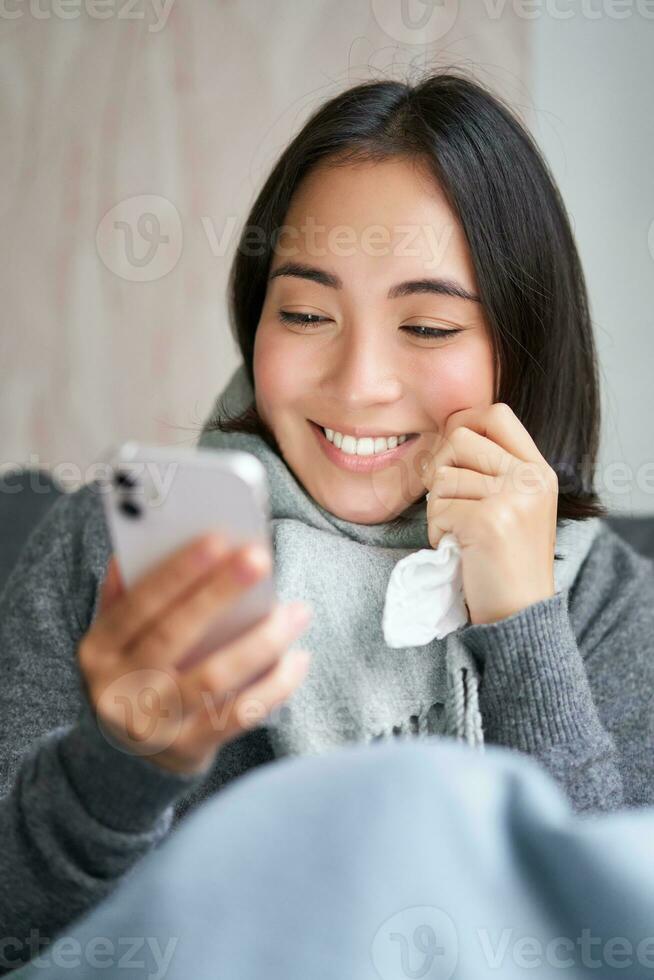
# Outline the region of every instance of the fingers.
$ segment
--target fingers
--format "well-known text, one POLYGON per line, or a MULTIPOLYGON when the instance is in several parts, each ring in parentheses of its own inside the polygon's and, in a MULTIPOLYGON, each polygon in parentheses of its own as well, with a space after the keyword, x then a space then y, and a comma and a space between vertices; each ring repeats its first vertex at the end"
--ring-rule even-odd
POLYGON ((288 613, 289 607, 278 607, 265 623, 248 631, 249 644, 240 640, 217 652, 199 668, 182 673, 171 667, 131 669, 114 679, 98 699, 98 709, 104 730, 134 753, 157 757, 158 764, 177 771, 193 771, 208 764, 217 746, 258 723, 276 706, 288 698, 305 676, 311 655, 306 651, 290 651, 286 648, 299 634, 307 623, 301 619, 294 620, 288 613), (227 656, 229 667, 216 671, 206 670, 213 660, 217 664, 222 656, 227 656), (257 655, 263 646, 269 651, 265 657, 257 655), (245 676, 254 680, 249 686, 242 683, 245 676), (236 664, 236 657, 242 658, 243 663, 236 664))
POLYGON ((244 633, 241 637, 225 646, 193 668, 180 675, 185 703, 197 702, 202 692, 207 690, 213 698, 236 692, 249 682, 253 681, 277 662, 291 644, 305 629, 311 617, 311 611, 298 602, 283 606, 278 603, 267 617, 244 633))
POLYGON ((456 467, 491 476, 501 475, 507 473, 514 460, 502 447, 471 429, 462 426, 454 430, 449 437, 445 438, 433 456, 428 462, 423 472, 423 480, 429 490, 434 482, 436 471, 441 467, 456 467))
MULTIPOLYGON (((423 466, 421 477, 428 490, 432 489, 440 469, 454 468, 463 469, 494 477, 516 476, 519 483, 533 485, 551 482, 550 468, 528 432, 507 404, 497 403, 487 408, 470 408, 451 414, 447 421, 441 442, 431 458, 423 466)), ((469 477, 462 477, 460 487, 450 494, 453 498, 462 497, 479 500, 489 492, 479 494, 480 482, 469 477)), ((448 488, 454 484, 454 477, 450 474, 443 477, 448 488)))
POLYGON ((205 695, 202 708, 188 721, 192 736, 202 744, 210 743, 217 745, 251 728, 263 723, 273 710, 289 698, 305 677, 310 665, 311 654, 305 650, 293 650, 286 653, 260 678, 240 692, 232 695, 222 705, 218 705, 205 695))
POLYGON ((175 600, 207 573, 211 567, 228 553, 227 541, 216 534, 208 534, 196 539, 183 547, 142 577, 99 616, 93 628, 94 638, 98 645, 110 651, 126 647, 148 623, 154 621, 175 600))
POLYGON ((448 498, 462 498, 480 500, 493 493, 499 492, 502 484, 501 478, 491 476, 467 469, 448 466, 439 466, 435 472, 431 491, 435 497, 448 498))
POLYGON ((135 666, 141 663, 162 665, 174 664, 204 636, 208 627, 222 613, 229 609, 244 591, 271 569, 271 556, 260 546, 253 550, 248 545, 234 551, 192 591, 188 592, 153 623, 147 625, 133 640, 125 651, 135 666))
POLYGON ((534 462, 543 462, 544 460, 530 434, 507 404, 503 403, 496 403, 486 408, 471 408, 454 413, 448 418, 445 429, 446 441, 458 427, 463 426, 496 443, 508 453, 523 461, 534 462))
POLYGON ((108 562, 106 575, 100 592, 99 611, 101 613, 108 609, 124 591, 124 588, 116 560, 113 554, 108 562))
POLYGON ((440 541, 444 534, 451 533, 456 536, 462 548, 470 543, 476 509, 479 505, 476 500, 468 499, 443 499, 430 497, 427 506, 428 534, 429 542, 433 548, 437 548, 440 541))

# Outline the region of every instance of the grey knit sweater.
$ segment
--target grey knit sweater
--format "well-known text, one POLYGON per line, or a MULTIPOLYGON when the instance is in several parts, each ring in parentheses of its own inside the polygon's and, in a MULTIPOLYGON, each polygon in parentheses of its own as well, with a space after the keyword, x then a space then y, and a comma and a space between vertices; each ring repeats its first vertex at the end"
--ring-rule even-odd
MULTIPOLYGON (((0 943, 0 973, 8 971, 10 958, 25 959, 35 952, 32 929, 45 941, 103 898, 146 852, 158 844, 188 809, 244 771, 274 759, 265 725, 247 732, 221 748, 207 777, 186 777, 166 773, 149 762, 118 751, 102 738, 86 705, 76 660, 76 647, 97 613, 99 594, 111 549, 96 483, 59 498, 32 533, 0 599, 0 834, 0 939, 9 936, 18 942, 8 950, 0 943)), ((654 727, 651 722, 654 674, 654 568, 604 525, 571 589, 495 624, 468 626, 462 636, 478 662, 482 676, 480 702, 487 742, 532 754, 561 785, 577 812, 590 813, 654 803, 654 727)))

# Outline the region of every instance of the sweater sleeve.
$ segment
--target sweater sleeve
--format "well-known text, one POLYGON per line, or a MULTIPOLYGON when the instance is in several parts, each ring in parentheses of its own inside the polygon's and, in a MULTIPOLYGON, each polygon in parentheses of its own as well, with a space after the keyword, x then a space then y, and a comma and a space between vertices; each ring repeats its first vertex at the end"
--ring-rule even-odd
POLYGON ((535 755, 558 781, 578 812, 654 806, 654 564, 631 547, 606 525, 597 537, 570 591, 536 604, 499 623, 469 627, 461 633, 483 670, 480 699, 488 740, 535 755))
POLYGON ((580 812, 619 809, 624 801, 620 759, 616 744, 600 718, 568 611, 568 594, 567 590, 534 604, 499 622, 469 626, 461 632, 461 637, 478 661, 483 675, 480 687, 480 704, 487 741, 530 754, 537 758, 564 789, 575 809, 580 812))
POLYGON ((26 755, 9 792, 0 802, 0 834, 3 842, 0 858, 0 975, 7 973, 36 954, 74 920, 102 901, 137 861, 161 841, 170 830, 174 800, 193 785, 197 779, 165 772, 144 760, 118 751, 103 738, 90 711, 84 710, 77 725, 55 731, 38 740, 26 755))
MULTIPOLYGON (((83 693, 76 660, 77 645, 92 618, 89 604, 83 612, 84 590, 71 580, 70 563, 65 551, 71 540, 71 522, 80 519, 79 508, 87 505, 88 495, 70 494, 55 503, 34 529, 0 597, 0 928, 4 942, 0 948, 0 974, 35 954, 29 943, 35 934, 49 940, 75 918, 104 898, 127 871, 162 839, 170 828, 175 800, 195 787, 201 777, 173 774, 111 745, 102 735, 83 693), (80 604, 73 608, 72 594, 80 604)), ((88 596, 95 590, 87 584, 88 596)))

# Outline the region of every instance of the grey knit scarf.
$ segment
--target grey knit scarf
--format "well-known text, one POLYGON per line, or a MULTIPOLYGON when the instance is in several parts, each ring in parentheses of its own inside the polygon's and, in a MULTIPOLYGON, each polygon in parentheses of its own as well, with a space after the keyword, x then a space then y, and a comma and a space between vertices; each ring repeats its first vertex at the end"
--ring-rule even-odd
MULTIPOLYGON (((349 742, 440 734, 456 737, 475 747, 483 748, 482 722, 478 702, 479 672, 474 660, 456 632, 421 646, 394 649, 386 645, 382 630, 382 615, 388 580, 397 561, 416 550, 430 547, 424 499, 406 510, 400 528, 387 523, 364 525, 343 520, 323 508, 305 491, 285 462, 261 437, 248 433, 227 433, 207 428, 215 418, 238 415, 253 402, 254 394, 242 363, 234 372, 203 427, 198 446, 242 450, 252 453, 265 465, 268 481, 276 593, 283 603, 301 598, 312 605, 314 618, 294 646, 310 649, 313 655, 305 679, 285 704, 272 711, 266 721, 275 755, 317 754, 349 742)), ((558 529, 556 551, 563 557, 554 563, 557 592, 571 586, 600 526, 598 519, 568 523, 558 529)))

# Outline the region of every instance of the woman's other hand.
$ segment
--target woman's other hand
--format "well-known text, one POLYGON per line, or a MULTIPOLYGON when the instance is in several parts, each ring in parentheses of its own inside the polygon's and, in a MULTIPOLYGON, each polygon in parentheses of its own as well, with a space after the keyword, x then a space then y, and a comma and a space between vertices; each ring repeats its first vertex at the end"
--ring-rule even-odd
POLYGON ((424 461, 421 477, 430 494, 427 506, 430 545, 436 547, 445 532, 454 533, 461 547, 464 592, 472 624, 491 623, 507 617, 536 602, 555 595, 553 571, 557 521, 558 480, 556 474, 540 453, 530 435, 508 405, 497 403, 487 408, 472 408, 454 413, 447 420, 445 431, 430 459, 424 461))

